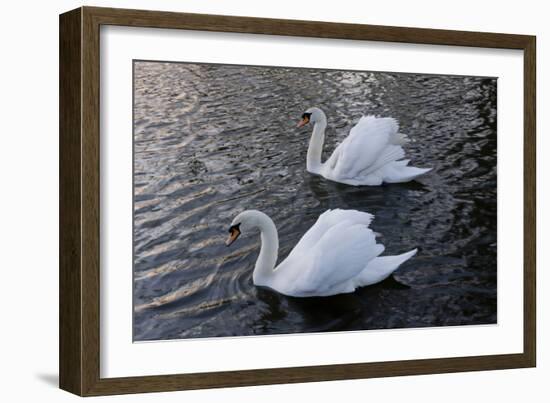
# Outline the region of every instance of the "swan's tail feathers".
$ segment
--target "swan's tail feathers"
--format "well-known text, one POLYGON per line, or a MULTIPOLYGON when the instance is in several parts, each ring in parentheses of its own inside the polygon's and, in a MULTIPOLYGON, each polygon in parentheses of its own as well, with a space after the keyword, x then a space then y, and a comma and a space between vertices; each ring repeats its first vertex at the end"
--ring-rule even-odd
POLYGON ((397 161, 386 165, 382 168, 383 172, 381 176, 383 177, 384 182, 391 183, 396 183, 407 182, 427 173, 433 169, 431 168, 420 168, 407 166, 408 161, 397 161))
POLYGON ((356 277, 356 287, 362 287, 377 283, 382 281, 392 274, 398 267, 417 253, 417 248, 402 254, 401 255, 377 257, 371 260, 363 271, 356 277))

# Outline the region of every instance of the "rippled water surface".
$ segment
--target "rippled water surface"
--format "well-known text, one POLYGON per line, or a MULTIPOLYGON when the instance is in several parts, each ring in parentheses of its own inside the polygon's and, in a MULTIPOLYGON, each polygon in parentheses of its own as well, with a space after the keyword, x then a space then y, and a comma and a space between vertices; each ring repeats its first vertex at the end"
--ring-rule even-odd
POLYGON ((149 62, 134 62, 134 340, 144 340, 350 330, 496 323, 496 79, 465 77, 149 62), (419 253, 399 268, 391 280, 338 297, 305 299, 291 298, 252 285, 252 272, 260 247, 259 234, 245 234, 229 249, 223 244, 233 217, 244 209, 259 209, 271 216, 278 227, 280 239, 279 262, 284 258, 322 212, 330 208, 357 209, 374 213, 373 230, 382 234, 378 241, 386 245, 386 254, 397 254, 419 247, 419 253), (404 147, 412 165, 435 169, 415 182, 374 187, 354 187, 337 184, 308 174, 305 169, 306 154, 311 128, 299 130, 295 126, 302 113, 310 106, 321 106, 328 118, 325 159, 364 113, 395 117, 413 141, 404 147))

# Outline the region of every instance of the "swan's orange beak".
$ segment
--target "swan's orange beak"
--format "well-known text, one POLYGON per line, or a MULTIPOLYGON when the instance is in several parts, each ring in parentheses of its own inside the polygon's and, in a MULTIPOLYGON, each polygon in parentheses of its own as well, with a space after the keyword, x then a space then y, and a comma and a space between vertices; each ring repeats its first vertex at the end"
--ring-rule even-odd
POLYGON ((233 241, 234 243, 241 233, 239 229, 238 228, 234 226, 229 229, 229 236, 225 243, 227 245, 225 246, 229 246, 233 243, 233 241))
POLYGON ((297 127, 300 128, 304 126, 309 123, 309 119, 307 116, 303 118, 298 122, 297 127))

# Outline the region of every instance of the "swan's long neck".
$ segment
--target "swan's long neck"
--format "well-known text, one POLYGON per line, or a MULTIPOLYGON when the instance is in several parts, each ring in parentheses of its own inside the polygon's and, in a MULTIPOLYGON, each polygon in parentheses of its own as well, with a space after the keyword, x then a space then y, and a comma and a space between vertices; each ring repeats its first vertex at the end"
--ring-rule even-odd
POLYGON ((307 153, 307 160, 306 167, 308 172, 315 173, 319 173, 322 165, 321 161, 324 142, 325 136, 325 131, 327 124, 326 119, 321 119, 317 122, 315 122, 307 153))
POLYGON ((255 285, 269 285, 270 280, 274 274, 274 269, 277 261, 279 244, 277 230, 275 225, 271 219, 262 212, 258 219, 257 225, 261 233, 261 248, 259 256, 257 260, 253 274, 253 280, 255 285))

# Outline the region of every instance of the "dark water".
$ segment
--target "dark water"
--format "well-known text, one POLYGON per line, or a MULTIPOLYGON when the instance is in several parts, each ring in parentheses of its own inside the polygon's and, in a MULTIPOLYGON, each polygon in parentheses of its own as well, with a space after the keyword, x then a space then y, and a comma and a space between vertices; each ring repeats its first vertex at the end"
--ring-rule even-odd
POLYGON ((496 323, 496 80, 484 78, 184 64, 135 62, 135 119, 134 340, 164 339, 496 323), (243 235, 230 249, 223 244, 232 218, 244 209, 259 209, 272 217, 280 232, 280 262, 325 209, 337 207, 372 212, 376 217, 371 227, 382 235, 379 241, 386 245, 386 254, 397 254, 419 247, 419 254, 401 266, 392 279, 348 295, 308 299, 290 298, 253 286, 251 276, 261 243, 258 234, 243 235), (402 131, 415 140, 404 147, 412 165, 435 168, 416 182, 359 188, 336 184, 305 172, 306 151, 311 131, 294 128, 301 114, 310 106, 321 106, 328 118, 325 158, 364 113, 398 118, 402 131))

